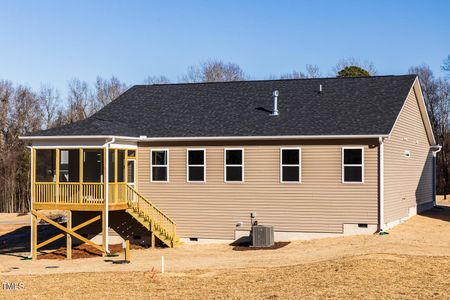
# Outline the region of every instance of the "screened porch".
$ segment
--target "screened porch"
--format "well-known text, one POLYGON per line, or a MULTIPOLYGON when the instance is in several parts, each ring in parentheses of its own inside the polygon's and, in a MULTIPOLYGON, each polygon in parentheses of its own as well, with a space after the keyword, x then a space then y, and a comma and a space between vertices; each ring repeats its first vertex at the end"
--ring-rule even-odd
POLYGON ((124 209, 131 196, 130 187, 134 189, 136 150, 128 149, 103 149, 60 149, 33 149, 32 161, 33 179, 32 183, 33 205, 34 209, 62 209, 85 210, 100 210, 105 207, 107 195, 109 209, 124 209))

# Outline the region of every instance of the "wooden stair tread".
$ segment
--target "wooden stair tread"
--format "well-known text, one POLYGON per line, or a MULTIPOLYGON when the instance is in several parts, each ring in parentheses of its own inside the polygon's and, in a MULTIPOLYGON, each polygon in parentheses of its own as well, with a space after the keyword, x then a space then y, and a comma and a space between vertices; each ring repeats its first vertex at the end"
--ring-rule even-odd
MULTIPOLYGON (((129 214, 144 227, 165 244, 169 247, 174 247, 182 244, 179 238, 176 234, 172 239, 164 233, 164 225, 160 224, 155 224, 155 228, 152 233, 151 226, 151 221, 141 212, 135 209, 137 207, 131 207, 129 202, 129 208, 125 210, 129 214)), ((150 202, 141 196, 130 187, 129 187, 131 191, 135 193, 144 200, 152 207, 154 207, 150 202)), ((161 211, 157 210, 161 214, 171 222, 170 218, 166 217, 161 211)), ((137 204, 133 204, 134 206, 137 204)))

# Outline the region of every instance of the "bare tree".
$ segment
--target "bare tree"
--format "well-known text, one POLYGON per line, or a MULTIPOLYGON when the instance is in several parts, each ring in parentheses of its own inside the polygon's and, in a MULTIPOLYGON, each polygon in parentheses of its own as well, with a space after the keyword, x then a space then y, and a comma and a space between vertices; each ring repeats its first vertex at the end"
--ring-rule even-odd
POLYGON ((372 76, 377 75, 377 71, 373 63, 368 61, 362 62, 360 60, 353 57, 348 57, 350 58, 345 58, 340 60, 332 69, 333 73, 337 76, 339 72, 347 67, 355 66, 363 69, 367 71, 371 77, 372 76))
POLYGON ((448 73, 447 75, 450 79, 450 55, 446 58, 448 59, 445 59, 441 68, 443 71, 448 73))
POLYGON ((91 91, 87 83, 76 78, 73 78, 69 83, 69 89, 67 99, 68 103, 68 107, 67 118, 68 123, 73 123, 86 118, 91 115, 92 112, 96 111, 96 104, 93 99, 94 99, 91 91))
POLYGON ((6 145, 6 135, 8 131, 8 124, 7 120, 9 112, 10 112, 11 100, 14 90, 11 82, 7 81, 0 81, 0 152, 6 145))
POLYGON ((96 78, 95 89, 95 93, 96 97, 95 100, 94 111, 97 111, 111 102, 117 98, 128 88, 126 84, 122 83, 119 79, 113 76, 109 79, 104 79, 99 76, 96 78))
POLYGON ((209 60, 202 63, 198 66, 190 66, 188 69, 187 74, 182 77, 182 81, 191 83, 200 82, 217 82, 234 81, 245 80, 246 76, 244 72, 239 65, 230 62, 226 63, 220 60, 209 60))
POLYGON ((321 75, 319 68, 317 65, 313 65, 307 64, 306 67, 306 73, 299 71, 294 70, 290 73, 287 73, 280 75, 280 79, 295 79, 314 78, 319 78, 321 75))
POLYGON ((29 87, 21 86, 13 88, 11 84, 3 82, 0 86, 2 103, 2 139, 4 143, 0 149, 0 210, 8 212, 22 211, 26 211, 30 208, 29 195, 29 154, 19 136, 28 134, 34 131, 41 129, 43 117, 40 103, 36 94, 32 92, 29 87))
POLYGON ((38 130, 42 128, 42 124, 43 114, 39 100, 36 94, 28 87, 22 86, 20 85, 16 88, 13 99, 13 104, 11 112, 10 125, 11 131, 14 139, 17 140, 19 136, 27 134, 38 130))
POLYGON ((166 77, 167 76, 161 75, 159 76, 148 76, 144 81, 145 84, 150 84, 148 85, 155 84, 168 84, 172 82, 166 77))
POLYGON ((320 78, 322 75, 318 66, 316 65, 307 64, 306 67, 306 73, 309 79, 310 78, 320 78))
POLYGON ((54 124, 58 110, 60 109, 60 104, 61 100, 59 91, 50 85, 41 85, 39 95, 39 100, 42 107, 42 110, 44 114, 45 122, 45 128, 50 128, 54 126, 54 124))
POLYGON ((418 75, 420 80, 421 88, 423 92, 430 121, 437 143, 443 146, 443 149, 437 159, 438 168, 437 173, 437 188, 439 192, 443 193, 445 198, 448 192, 450 176, 448 166, 450 162, 450 128, 449 124, 450 110, 450 83, 447 81, 441 78, 436 79, 430 67, 425 65, 411 67, 408 71, 408 73, 418 75))
POLYGON ((280 75, 279 79, 301 79, 308 78, 306 74, 300 71, 293 70, 292 72, 288 73, 287 73, 280 75))

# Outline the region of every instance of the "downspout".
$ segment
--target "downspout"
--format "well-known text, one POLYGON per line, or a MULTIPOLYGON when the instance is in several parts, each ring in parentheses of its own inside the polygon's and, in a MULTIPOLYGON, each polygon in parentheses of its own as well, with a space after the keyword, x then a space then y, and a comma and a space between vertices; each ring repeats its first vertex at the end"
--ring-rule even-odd
POLYGON ((110 141, 105 143, 104 145, 105 151, 105 173, 106 173, 104 177, 105 187, 105 249, 106 253, 109 253, 109 150, 110 144, 114 143, 116 139, 114 136, 110 141))
POLYGON ((437 179, 436 172, 436 168, 437 164, 436 159, 437 153, 441 151, 442 150, 442 146, 441 145, 438 145, 434 146, 436 150, 435 149, 434 151, 432 146, 433 159, 433 207, 436 206, 436 195, 437 193, 436 188, 437 190, 436 183, 437 179))
POLYGON ((379 137, 379 231, 381 235, 384 231, 385 226, 384 215, 384 139, 381 137, 379 137))
POLYGON ((30 254, 28 258, 32 258, 33 252, 33 212, 32 214, 33 209, 33 205, 34 199, 33 200, 34 194, 34 189, 33 185, 34 179, 34 170, 33 166, 34 160, 35 159, 34 154, 33 147, 31 146, 27 146, 28 149, 30 149, 30 254))

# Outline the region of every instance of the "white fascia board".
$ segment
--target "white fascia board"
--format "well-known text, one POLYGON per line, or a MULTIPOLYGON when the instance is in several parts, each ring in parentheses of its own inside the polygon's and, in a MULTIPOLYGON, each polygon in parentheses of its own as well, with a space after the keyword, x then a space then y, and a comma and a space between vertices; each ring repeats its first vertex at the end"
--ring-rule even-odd
POLYGON ((232 136, 210 137, 167 137, 145 138, 140 139, 141 142, 180 141, 222 141, 245 140, 296 140, 301 139, 305 140, 312 139, 318 140, 331 139, 377 139, 380 137, 388 138, 388 134, 377 134, 373 135, 335 135, 301 136, 232 136))
POLYGON ((24 140, 62 140, 69 139, 67 140, 74 139, 110 139, 114 138, 124 140, 138 141, 141 138, 135 137, 122 136, 100 135, 81 135, 75 136, 76 135, 72 136, 20 136, 19 139, 24 140))
POLYGON ((222 141, 245 140, 315 140, 338 139, 370 139, 387 138, 390 134, 373 134, 371 135, 304 135, 276 136, 222 136, 200 137, 156 137, 152 138, 117 136, 31 136, 19 137, 20 139, 27 140, 64 140, 87 139, 110 139, 115 138, 118 140, 128 141, 151 142, 178 141, 222 141))

